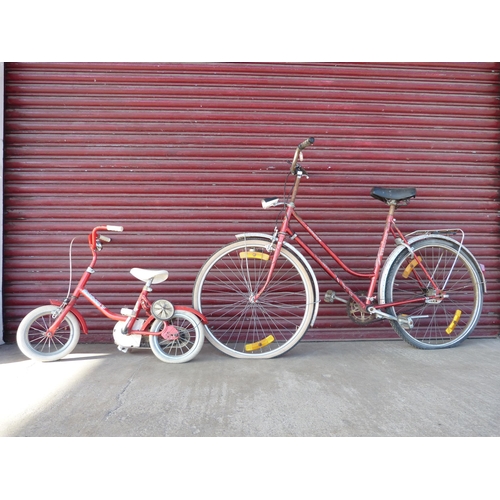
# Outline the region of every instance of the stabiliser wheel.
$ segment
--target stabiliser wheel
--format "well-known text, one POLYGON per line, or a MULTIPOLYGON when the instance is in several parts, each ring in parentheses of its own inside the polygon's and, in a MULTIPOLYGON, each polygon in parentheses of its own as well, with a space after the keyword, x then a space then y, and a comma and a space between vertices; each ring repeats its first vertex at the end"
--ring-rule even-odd
POLYGON ((174 315, 175 309, 172 303, 163 299, 155 301, 152 305, 151 310, 152 315, 157 319, 163 321, 169 320, 174 315))

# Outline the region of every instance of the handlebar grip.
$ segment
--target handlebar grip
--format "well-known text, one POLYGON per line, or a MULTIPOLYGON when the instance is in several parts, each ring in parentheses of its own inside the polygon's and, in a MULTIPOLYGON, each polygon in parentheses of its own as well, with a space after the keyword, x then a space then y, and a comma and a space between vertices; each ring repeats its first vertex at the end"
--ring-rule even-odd
POLYGON ((106 228, 106 230, 110 231, 121 232, 124 230, 123 226, 117 226, 107 225, 106 228))
POLYGON ((312 137, 308 139, 307 139, 300 144, 298 145, 298 149, 301 151, 314 143, 315 139, 312 137))
POLYGON ((111 242, 111 238, 108 237, 103 235, 99 235, 99 240, 100 240, 107 243, 111 242))

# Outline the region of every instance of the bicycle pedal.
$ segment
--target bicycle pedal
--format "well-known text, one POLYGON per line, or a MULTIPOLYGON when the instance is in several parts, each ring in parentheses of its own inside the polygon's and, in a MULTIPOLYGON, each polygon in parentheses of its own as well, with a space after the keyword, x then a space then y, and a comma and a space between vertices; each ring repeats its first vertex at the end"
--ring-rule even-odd
POLYGON ((405 314, 399 314, 397 318, 398 322, 400 326, 407 330, 412 329, 414 326, 413 318, 405 314))
POLYGON ((329 290, 325 293, 324 300, 325 302, 329 303, 333 303, 335 299, 336 295, 336 294, 333 290, 329 290))

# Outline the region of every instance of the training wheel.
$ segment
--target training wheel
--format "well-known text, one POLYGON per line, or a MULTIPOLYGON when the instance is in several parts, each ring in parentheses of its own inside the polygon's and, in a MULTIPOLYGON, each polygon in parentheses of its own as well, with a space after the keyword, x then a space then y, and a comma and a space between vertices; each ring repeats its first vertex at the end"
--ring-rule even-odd
POLYGON ((151 310, 152 315, 157 319, 163 321, 169 320, 174 315, 175 309, 172 303, 163 299, 155 301, 152 305, 151 310))

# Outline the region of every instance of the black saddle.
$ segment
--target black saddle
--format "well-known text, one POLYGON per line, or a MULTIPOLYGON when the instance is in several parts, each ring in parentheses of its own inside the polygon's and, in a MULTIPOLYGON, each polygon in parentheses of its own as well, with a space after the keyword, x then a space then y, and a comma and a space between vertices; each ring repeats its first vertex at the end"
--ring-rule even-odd
POLYGON ((416 197, 416 188, 395 188, 373 187, 370 194, 374 198, 386 203, 390 204, 396 202, 396 204, 401 203, 408 204, 411 198, 416 197))

